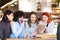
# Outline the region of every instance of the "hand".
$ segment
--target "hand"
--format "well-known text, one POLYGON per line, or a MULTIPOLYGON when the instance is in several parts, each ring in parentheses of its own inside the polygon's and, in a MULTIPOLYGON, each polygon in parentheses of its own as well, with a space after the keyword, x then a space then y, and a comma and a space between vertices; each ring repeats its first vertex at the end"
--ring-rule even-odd
POLYGON ((25 34, 24 32, 24 39, 27 35, 26 32, 25 34))
POLYGON ((22 22, 21 25, 22 28, 24 28, 24 22, 22 22))
POLYGON ((36 34, 37 33, 32 33, 31 36, 35 36, 36 34))

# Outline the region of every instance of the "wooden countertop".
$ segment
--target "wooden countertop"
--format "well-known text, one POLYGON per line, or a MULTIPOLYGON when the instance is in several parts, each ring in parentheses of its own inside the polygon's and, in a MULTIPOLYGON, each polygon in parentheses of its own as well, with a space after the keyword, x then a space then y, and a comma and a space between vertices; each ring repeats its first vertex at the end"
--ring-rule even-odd
POLYGON ((24 38, 25 39, 15 38, 6 38, 6 40, 43 40, 52 39, 56 39, 56 34, 37 34, 36 36, 37 38, 26 39, 24 38))

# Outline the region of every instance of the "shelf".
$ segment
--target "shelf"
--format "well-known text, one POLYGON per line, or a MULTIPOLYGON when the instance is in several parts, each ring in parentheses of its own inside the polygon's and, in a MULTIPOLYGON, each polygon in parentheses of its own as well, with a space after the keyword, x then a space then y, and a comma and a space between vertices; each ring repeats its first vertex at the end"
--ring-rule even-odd
POLYGON ((60 15, 60 8, 56 7, 57 8, 52 8, 52 15, 60 15))
POLYGON ((52 13, 52 15, 60 15, 60 13, 52 13))
POLYGON ((60 8, 56 7, 58 8, 52 8, 52 10, 60 10, 60 8))

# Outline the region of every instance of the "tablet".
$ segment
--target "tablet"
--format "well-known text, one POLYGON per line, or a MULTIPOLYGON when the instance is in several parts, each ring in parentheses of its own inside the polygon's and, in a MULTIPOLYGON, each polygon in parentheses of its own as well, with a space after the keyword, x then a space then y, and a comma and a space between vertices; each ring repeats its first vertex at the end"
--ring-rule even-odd
POLYGON ((45 25, 41 25, 39 24, 35 30, 35 32, 39 34, 44 33, 45 29, 45 25))

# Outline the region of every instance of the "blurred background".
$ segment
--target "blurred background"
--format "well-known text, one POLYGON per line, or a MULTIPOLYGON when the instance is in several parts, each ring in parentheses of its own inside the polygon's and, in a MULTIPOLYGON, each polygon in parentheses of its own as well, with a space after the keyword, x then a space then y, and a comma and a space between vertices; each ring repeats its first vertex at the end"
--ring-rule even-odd
MULTIPOLYGON (((29 14, 28 13, 32 11, 36 12, 38 16, 39 21, 40 20, 40 16, 42 12, 48 12, 53 16, 51 16, 55 23, 55 26, 53 32, 54 33, 58 32, 57 31, 57 25, 60 24, 60 0, 0 0, 0 12, 4 12, 4 11, 8 9, 13 11, 13 12, 17 10, 20 10, 25 12, 25 15, 27 15, 26 18, 30 17, 29 16, 29 14)), ((2 13, 0 13, 0 14, 1 14, 2 13)))

